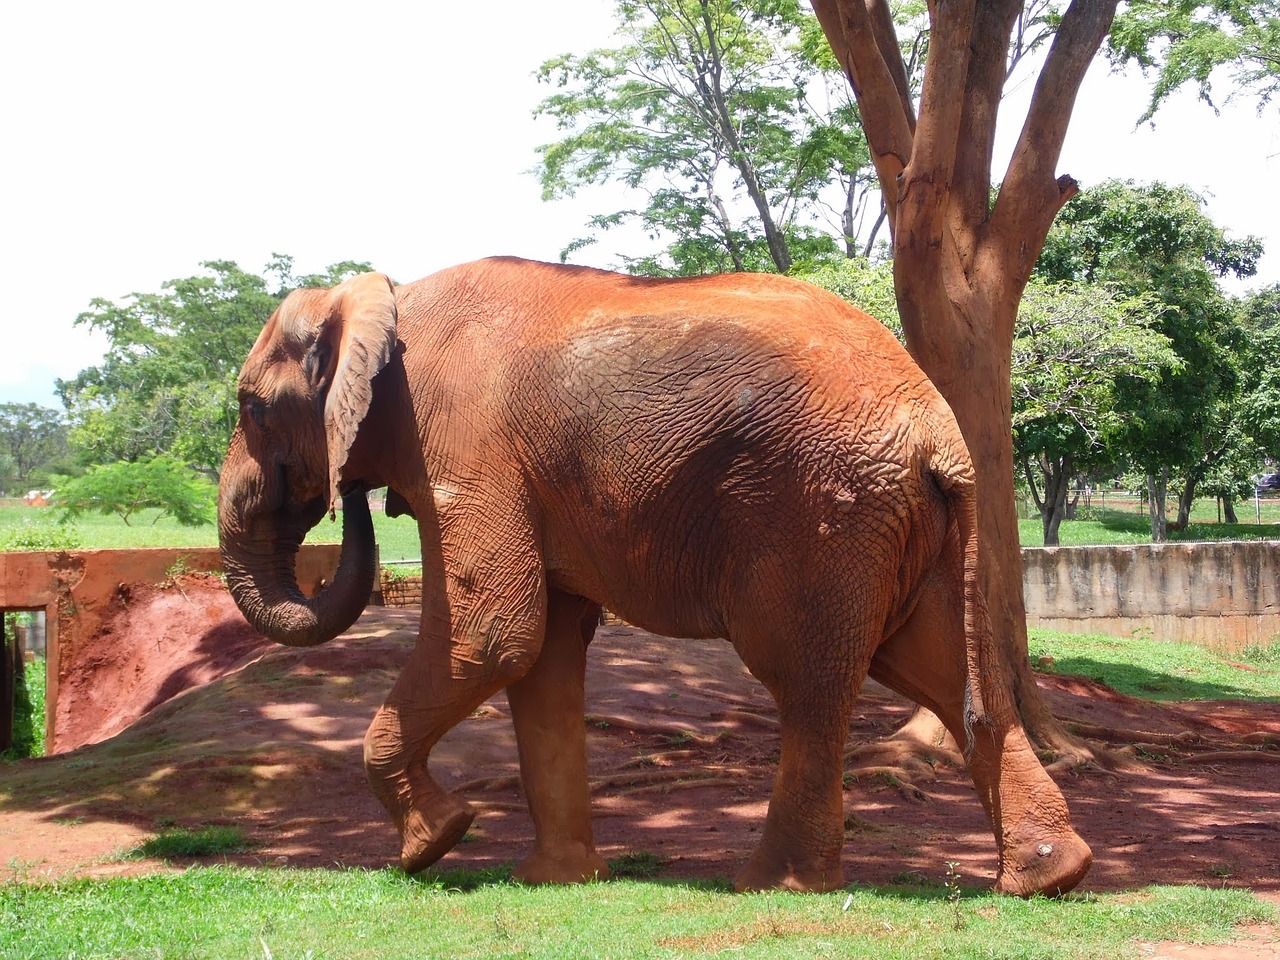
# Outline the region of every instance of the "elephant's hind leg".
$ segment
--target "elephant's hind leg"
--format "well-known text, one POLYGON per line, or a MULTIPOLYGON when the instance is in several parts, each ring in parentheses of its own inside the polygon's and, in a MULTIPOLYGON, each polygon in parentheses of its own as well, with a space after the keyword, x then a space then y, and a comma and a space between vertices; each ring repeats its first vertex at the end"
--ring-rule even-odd
POLYGON ((585 653, 599 618, 600 606, 580 597, 550 592, 546 635, 540 656, 527 675, 507 688, 519 747, 522 782, 535 826, 535 849, 515 870, 516 878, 528 883, 568 883, 608 878, 609 868, 595 850, 590 820, 584 713, 585 653))
POLYGON ((734 642, 749 669, 770 691, 779 706, 782 744, 780 759, 760 844, 734 879, 738 891, 773 889, 819 892, 843 888, 842 852, 844 839, 842 774, 844 749, 856 695, 866 670, 872 644, 855 631, 799 621, 787 625, 788 636, 769 639, 775 654, 760 656, 761 645, 734 642), (816 656, 810 647, 824 643, 826 655, 816 656), (777 658, 778 649, 794 651, 791 657, 777 658))
MULTIPOLYGON (((989 661, 996 655, 988 635, 984 642, 983 698, 988 720, 976 727, 967 766, 989 817, 1000 854, 996 890, 1022 896, 1042 893, 1053 895, 1071 890, 1087 872, 1092 858, 1088 845, 1072 830, 1065 799, 1036 757, 1014 709, 1005 666, 989 661)), ((934 571, 924 586, 918 604, 905 624, 879 648, 871 665, 871 676, 934 712, 961 746, 965 747, 965 657, 960 590, 942 571, 934 571)))

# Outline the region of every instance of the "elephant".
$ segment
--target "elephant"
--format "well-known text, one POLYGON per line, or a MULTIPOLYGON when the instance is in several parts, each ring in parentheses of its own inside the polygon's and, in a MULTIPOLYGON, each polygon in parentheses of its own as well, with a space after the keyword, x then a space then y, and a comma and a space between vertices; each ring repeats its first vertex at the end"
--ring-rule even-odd
POLYGON ((833 295, 793 278, 751 274, 655 279, 500 257, 451 268, 402 286, 375 272, 289 294, 267 322, 238 376, 239 416, 219 482, 219 531, 227 584, 247 620, 266 636, 291 646, 321 644, 348 629, 370 599, 376 552, 366 491, 386 487, 386 511, 416 517, 424 555, 421 627, 409 660, 367 730, 363 759, 371 786, 401 834, 401 868, 417 873, 451 850, 470 826, 475 810, 434 781, 427 760, 437 740, 498 690, 507 690, 535 841, 514 875, 528 883, 576 882, 609 876, 592 836, 584 719, 585 656, 603 605, 631 624, 682 641, 726 639, 777 703, 782 748, 760 841, 734 878, 737 890, 827 891, 843 887, 843 753, 856 697, 867 675, 934 711, 959 744, 996 838, 998 890, 1019 895, 1066 892, 1086 874, 1092 852, 1072 828, 1065 800, 1034 754, 1013 704, 1010 669, 996 649, 979 583, 974 468, 950 407, 885 326, 833 295), (296 585, 295 554, 307 533, 341 499, 343 554, 331 583, 309 598, 296 585))

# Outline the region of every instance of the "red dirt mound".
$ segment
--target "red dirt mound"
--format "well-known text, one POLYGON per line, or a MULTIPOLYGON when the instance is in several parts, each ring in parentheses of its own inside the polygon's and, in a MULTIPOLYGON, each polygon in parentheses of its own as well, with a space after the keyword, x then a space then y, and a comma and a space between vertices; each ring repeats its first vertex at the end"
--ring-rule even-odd
POLYGON ((151 710, 185 690, 214 680, 273 646, 248 625, 216 575, 188 573, 161 585, 122 584, 113 596, 99 631, 84 641, 60 651, 59 684, 53 753, 61 753, 114 736, 151 710))

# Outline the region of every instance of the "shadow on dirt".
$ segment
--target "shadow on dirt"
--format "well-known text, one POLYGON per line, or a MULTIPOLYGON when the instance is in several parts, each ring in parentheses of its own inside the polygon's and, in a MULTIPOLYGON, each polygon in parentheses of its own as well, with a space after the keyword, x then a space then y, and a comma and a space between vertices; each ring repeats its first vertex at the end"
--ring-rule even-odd
MULTIPOLYGON (((372 608, 346 636, 316 649, 265 646, 234 671, 165 700, 112 738, 57 756, 0 769, 0 865, 19 863, 48 875, 113 871, 108 855, 165 825, 237 824, 255 845, 230 861, 256 865, 382 867, 398 859, 398 837, 365 781, 361 757, 364 730, 406 659, 416 634, 417 611, 372 608)), ((758 842, 779 751, 775 706, 724 641, 673 641, 625 626, 605 626, 589 650, 587 725, 596 841, 603 856, 656 866, 655 881, 697 884, 732 876, 758 842)), ((1094 848, 1095 865, 1082 888, 1100 890, 1168 883, 1228 884, 1280 891, 1280 788, 1271 751, 1254 750, 1216 759, 1208 739, 1280 724, 1274 704, 1231 704, 1221 717, 1212 704, 1174 707, 1136 701, 1079 678, 1047 677, 1041 681, 1057 715, 1100 729, 1120 728, 1165 740, 1144 773, 1118 776, 1079 769, 1059 776, 1078 830, 1094 848)), ((954 862, 955 884, 987 888, 994 881, 995 843, 965 772, 940 763, 917 795, 884 777, 847 778, 845 879, 877 886, 940 889, 954 862)), ((508 867, 529 852, 533 831, 520 787, 515 741, 505 697, 500 693, 442 740, 431 756, 434 776, 477 807, 477 820, 468 835, 438 866, 447 871, 493 871, 508 867)), ((871 682, 856 706, 850 745, 885 736, 910 715, 911 705, 871 682)), ((203 621, 193 646, 205 655, 229 639, 219 617, 203 621)), ((170 663, 144 702, 193 677, 170 663)), ((207 598, 190 591, 183 601, 199 611, 207 598)), ((129 869, 160 869, 153 861, 129 869)))

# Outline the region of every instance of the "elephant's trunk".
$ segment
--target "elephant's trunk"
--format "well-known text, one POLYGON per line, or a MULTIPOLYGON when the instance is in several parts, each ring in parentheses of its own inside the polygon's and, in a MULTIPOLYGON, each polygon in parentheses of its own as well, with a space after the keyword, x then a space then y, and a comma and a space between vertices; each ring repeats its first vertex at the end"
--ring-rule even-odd
POLYGON ((279 533, 270 552, 253 549, 243 531, 231 531, 226 523, 221 524, 221 541, 224 569, 231 594, 250 624, 267 638, 291 646, 315 646, 337 637, 353 624, 367 605, 373 587, 376 564, 372 521, 363 489, 343 494, 343 540, 340 560, 333 582, 309 599, 297 587, 296 557, 302 536, 279 533))

